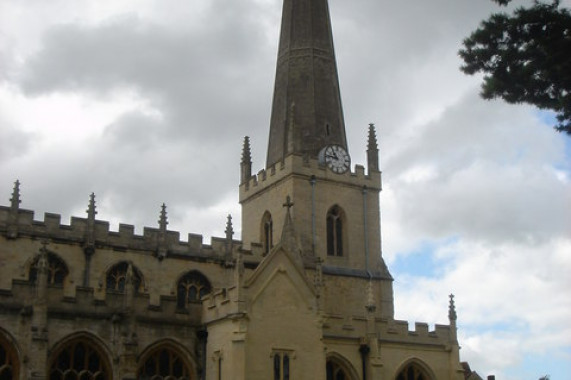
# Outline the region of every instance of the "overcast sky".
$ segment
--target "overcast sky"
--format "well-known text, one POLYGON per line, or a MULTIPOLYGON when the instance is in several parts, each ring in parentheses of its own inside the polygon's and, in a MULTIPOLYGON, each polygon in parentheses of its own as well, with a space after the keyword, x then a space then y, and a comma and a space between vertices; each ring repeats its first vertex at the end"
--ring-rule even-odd
MULTIPOLYGON (((457 54, 463 38, 497 7, 489 0, 330 0, 335 42, 350 152, 354 163, 363 163, 368 122, 377 124, 384 189, 381 195, 383 254, 395 279, 396 317, 403 320, 447 323, 448 293, 456 294, 461 354, 482 377, 495 373, 497 380, 533 379, 549 373, 553 379, 569 379, 571 363, 571 139, 552 130, 553 116, 530 107, 479 100, 479 78, 463 76, 457 54)), ((22 181, 22 208, 36 210, 36 220, 43 220, 43 212, 59 213, 67 225, 70 215, 84 216, 90 192, 96 192, 99 219, 109 220, 116 231, 119 222, 133 224, 140 233, 144 226, 156 226, 162 201, 168 205, 169 229, 204 234, 206 244, 211 236, 223 236, 227 213, 232 213, 239 232, 240 210, 237 200, 242 137, 251 136, 254 171, 264 168, 282 0, 0 0, 0 203, 7 206, 15 179, 22 181)))

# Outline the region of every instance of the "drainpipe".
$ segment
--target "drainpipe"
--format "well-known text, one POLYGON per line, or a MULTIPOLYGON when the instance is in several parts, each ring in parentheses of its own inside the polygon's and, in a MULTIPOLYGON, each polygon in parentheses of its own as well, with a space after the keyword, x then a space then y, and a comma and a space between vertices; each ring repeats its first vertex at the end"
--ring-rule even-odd
POLYGON ((362 365, 362 378, 363 380, 367 380, 367 375, 366 377, 367 372, 366 370, 367 358, 370 351, 370 347, 366 344, 361 344, 359 348, 359 351, 361 355, 362 365))
POLYGON ((312 175, 310 179, 310 183, 312 188, 311 191, 311 204, 312 210, 311 208, 312 228, 312 252, 315 257, 315 222, 316 224, 315 215, 315 193, 316 179, 315 175, 312 175))
POLYGON ((201 380, 205 380, 206 378, 206 365, 207 357, 206 359, 207 353, 207 344, 208 332, 205 330, 200 330, 197 332, 197 336, 199 343, 201 352, 200 363, 201 367, 202 367, 200 372, 199 373, 199 377, 201 380))

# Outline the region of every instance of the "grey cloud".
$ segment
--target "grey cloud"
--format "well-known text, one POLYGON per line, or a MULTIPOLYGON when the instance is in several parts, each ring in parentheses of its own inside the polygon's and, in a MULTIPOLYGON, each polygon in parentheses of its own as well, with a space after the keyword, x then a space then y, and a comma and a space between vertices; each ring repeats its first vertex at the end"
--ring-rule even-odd
POLYGON ((31 147, 34 137, 34 136, 21 130, 7 120, 3 120, 1 113, 0 116, 0 159, 1 165, 6 165, 11 161, 26 154, 31 147))
POLYGON ((65 25, 52 28, 44 39, 43 49, 28 60, 19 77, 22 88, 31 95, 62 91, 72 91, 104 97, 115 89, 132 88, 153 107, 161 110, 165 117, 165 127, 171 130, 170 136, 191 135, 196 138, 238 138, 248 129, 266 124, 266 117, 259 113, 260 105, 251 99, 265 99, 269 109, 273 61, 268 58, 267 49, 271 48, 259 32, 261 25, 241 19, 245 9, 241 9, 241 14, 231 14, 229 10, 221 12, 209 28, 198 33, 190 31, 174 31, 160 25, 147 23, 135 18, 124 19, 92 27, 65 25), (229 129, 228 120, 234 123, 229 129))
POLYGON ((399 221, 414 234, 436 238, 456 236, 495 242, 525 240, 531 243, 563 235, 571 228, 565 209, 560 206, 570 202, 569 184, 558 180, 550 166, 554 162, 565 162, 564 146, 551 129, 534 121, 528 108, 514 107, 498 102, 485 102, 471 95, 452 107, 437 120, 419 128, 419 135, 412 141, 395 141, 396 154, 385 161, 385 179, 394 189, 400 209, 399 221), (424 169, 430 171, 426 178, 412 179, 406 177, 408 172, 424 169))

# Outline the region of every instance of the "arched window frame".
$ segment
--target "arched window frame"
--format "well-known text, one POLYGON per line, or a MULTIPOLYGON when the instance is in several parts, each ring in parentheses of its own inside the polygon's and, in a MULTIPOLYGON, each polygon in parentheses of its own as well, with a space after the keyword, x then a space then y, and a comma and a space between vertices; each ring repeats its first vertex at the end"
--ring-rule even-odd
POLYGON ((0 379, 19 379, 19 374, 20 364, 18 352, 14 341, 0 329, 0 379))
POLYGON ((104 349, 101 343, 95 338, 90 336, 90 334, 81 333, 74 337, 70 337, 53 349, 49 362, 49 369, 48 380, 54 380, 73 379, 80 379, 87 378, 97 380, 111 380, 113 376, 112 368, 110 364, 108 352, 104 349))
POLYGON ((418 360, 414 359, 409 361, 400 367, 395 376, 395 380, 431 380, 436 379, 429 367, 424 364, 418 360))
POLYGON ((123 261, 113 264, 106 272, 105 277, 106 293, 116 293, 121 294, 125 293, 126 277, 129 265, 132 265, 133 281, 133 286, 135 293, 139 293, 143 291, 143 276, 138 268, 126 261, 123 261))
POLYGON ((273 220, 271 215, 269 211, 266 211, 262 217, 261 228, 261 239, 263 250, 264 255, 268 254, 273 247, 273 220))
POLYGON ((176 284, 177 288, 177 309, 186 309, 190 303, 200 303, 202 298, 213 290, 209 280, 201 273, 197 271, 190 271, 180 277, 176 284))
POLYGON ((328 257, 341 257, 346 256, 345 243, 345 232, 347 228, 346 223, 345 212, 337 205, 333 205, 328 211, 326 217, 326 248, 328 257))
POLYGON ((137 379, 146 380, 194 380, 198 378, 194 372, 195 365, 186 351, 179 348, 172 342, 161 342, 146 350, 141 356, 138 362, 137 379))
POLYGON ((352 366, 351 362, 341 355, 335 352, 331 352, 327 355, 326 364, 326 380, 356 380, 360 378, 357 372, 353 366, 352 366))
MULTIPOLYGON (((54 253, 48 250, 47 254, 48 264, 48 286, 63 286, 66 278, 69 274, 68 268, 64 260, 54 253)), ((39 256, 36 256, 33 260, 30 266, 28 278, 30 283, 35 283, 37 280, 37 267, 39 259, 39 256)))

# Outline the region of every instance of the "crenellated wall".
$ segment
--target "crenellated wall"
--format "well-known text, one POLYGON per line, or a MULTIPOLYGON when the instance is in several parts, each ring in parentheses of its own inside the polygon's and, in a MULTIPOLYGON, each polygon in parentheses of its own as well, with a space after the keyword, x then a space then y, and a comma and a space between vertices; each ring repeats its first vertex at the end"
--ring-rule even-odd
MULTIPOLYGON (((18 209, 15 226, 19 236, 25 236, 40 239, 47 239, 78 243, 85 242, 89 227, 87 218, 72 217, 69 225, 62 224, 60 214, 45 213, 43 222, 34 219, 34 212, 26 209, 18 209)), ((158 248, 161 232, 158 228, 144 227, 142 236, 134 234, 135 226, 127 224, 119 224, 118 231, 110 231, 110 223, 106 221, 96 220, 94 224, 93 235, 98 246, 106 246, 118 249, 124 249, 146 251, 153 251, 158 248)), ((223 257, 228 254, 229 246, 233 254, 241 247, 241 242, 233 239, 229 245, 226 238, 212 237, 210 244, 204 244, 202 235, 189 233, 186 241, 181 240, 179 231, 166 231, 164 240, 171 254, 185 256, 212 257, 223 257)), ((10 216, 11 212, 9 207, 0 206, 0 233, 5 233, 10 223, 10 216)))
POLYGON ((353 171, 349 171, 343 174, 335 174, 316 159, 308 158, 295 154, 287 155, 284 160, 272 165, 268 168, 260 170, 257 174, 252 175, 249 179, 240 185, 240 203, 264 189, 277 183, 292 173, 309 178, 314 175, 317 180, 329 180, 345 184, 346 185, 360 187, 367 186, 368 188, 381 191, 381 172, 377 171, 371 171, 365 174, 365 169, 363 165, 356 164, 353 171))

